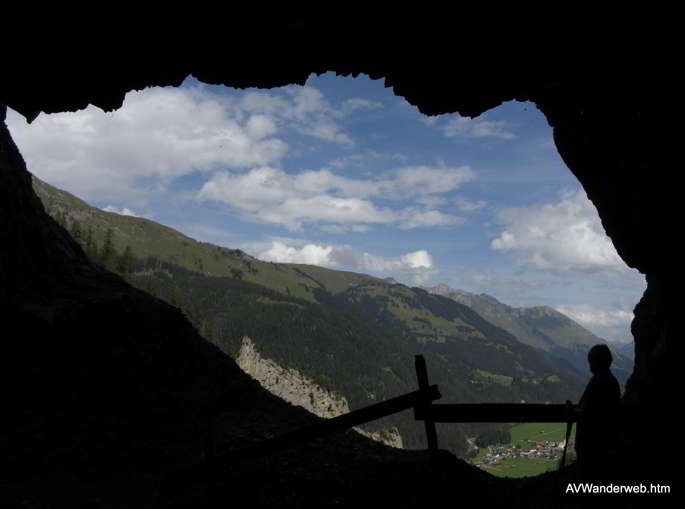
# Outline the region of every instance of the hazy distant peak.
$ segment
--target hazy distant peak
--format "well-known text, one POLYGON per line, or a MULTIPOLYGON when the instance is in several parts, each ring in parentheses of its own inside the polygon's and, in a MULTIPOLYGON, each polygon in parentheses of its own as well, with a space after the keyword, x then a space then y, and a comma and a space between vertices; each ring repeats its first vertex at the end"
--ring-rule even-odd
POLYGON ((446 296, 450 293, 455 291, 448 286, 448 285, 443 283, 433 287, 420 287, 430 293, 446 296))
POLYGON ((554 318, 565 321, 574 322, 568 316, 549 306, 541 305, 542 306, 537 306, 521 308, 514 308, 515 313, 519 316, 538 319, 545 318, 554 318))
MULTIPOLYGON (((540 306, 532 306, 528 307, 516 308, 518 312, 528 314, 539 316, 543 316, 553 314, 550 312, 555 311, 550 307, 542 305, 540 306)), ((558 312, 555 313, 559 314, 558 312)))
POLYGON ((500 301, 495 297, 488 294, 482 293, 478 295, 480 298, 490 302, 491 303, 495 305, 507 307, 505 308, 509 309, 515 309, 510 306, 500 301))

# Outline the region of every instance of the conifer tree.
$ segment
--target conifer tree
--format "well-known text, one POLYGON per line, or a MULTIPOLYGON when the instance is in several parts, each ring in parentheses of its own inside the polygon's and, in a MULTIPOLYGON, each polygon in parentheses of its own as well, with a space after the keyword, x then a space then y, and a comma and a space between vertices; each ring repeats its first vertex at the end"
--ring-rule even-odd
POLYGON ((119 273, 125 277, 129 277, 133 271, 133 263, 134 261, 132 251, 129 244, 125 249, 119 258, 116 269, 118 273, 119 273))
POLYGON ((116 257, 116 251, 114 247, 113 240, 113 232, 111 228, 108 228, 106 232, 105 239, 102 249, 100 253, 99 260, 100 264, 107 268, 112 264, 116 257))
POLYGON ((87 231, 85 235, 84 244, 84 249, 87 255, 93 259, 97 257, 96 249, 93 242, 93 234, 92 225, 88 225, 87 231))
POLYGON ((55 215, 55 219, 57 223, 61 226, 66 229, 67 228, 66 219, 66 215, 64 210, 58 210, 55 215))
POLYGON ((70 227, 70 233, 73 239, 80 243, 82 240, 82 232, 80 223, 77 219, 73 219, 71 222, 70 227))

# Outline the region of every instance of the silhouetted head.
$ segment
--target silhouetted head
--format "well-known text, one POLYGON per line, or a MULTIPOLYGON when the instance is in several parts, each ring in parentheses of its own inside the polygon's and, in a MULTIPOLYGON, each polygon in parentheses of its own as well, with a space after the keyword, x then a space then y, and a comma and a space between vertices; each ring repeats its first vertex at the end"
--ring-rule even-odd
POLYGON ((591 348, 588 353, 588 360, 591 372, 594 374, 603 373, 609 371, 613 358, 610 350, 606 344, 598 344, 591 348))

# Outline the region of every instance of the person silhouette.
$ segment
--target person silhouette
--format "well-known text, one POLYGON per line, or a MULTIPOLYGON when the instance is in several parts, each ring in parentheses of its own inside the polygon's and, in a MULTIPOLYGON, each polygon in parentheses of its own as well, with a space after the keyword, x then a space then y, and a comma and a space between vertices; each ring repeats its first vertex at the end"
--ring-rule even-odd
POLYGON ((588 353, 588 359, 590 370, 593 374, 579 402, 575 444, 578 465, 581 479, 588 481, 600 481, 606 478, 607 460, 613 445, 613 439, 616 435, 617 430, 621 393, 619 384, 610 369, 613 358, 608 346, 604 344, 599 344, 592 347, 588 353))

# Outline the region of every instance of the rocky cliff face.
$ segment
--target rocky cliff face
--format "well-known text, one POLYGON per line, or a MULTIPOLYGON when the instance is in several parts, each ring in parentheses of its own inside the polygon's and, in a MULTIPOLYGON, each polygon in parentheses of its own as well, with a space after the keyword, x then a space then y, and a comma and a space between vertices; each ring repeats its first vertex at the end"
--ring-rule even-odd
MULTIPOLYGON (((324 388, 311 379, 294 369, 283 368, 274 361, 261 356, 254 343, 249 337, 244 337, 236 361, 241 369, 259 382, 269 392, 294 405, 300 406, 319 417, 326 418, 336 417, 350 411, 348 403, 344 396, 324 388)), ((396 428, 392 428, 371 432, 355 428, 361 434, 375 440, 397 448, 402 448, 402 440, 401 436, 396 428)))
POLYGON ((254 378, 265 388, 275 395, 294 405, 300 406, 320 417, 327 418, 335 417, 350 412, 347 400, 341 395, 323 388, 310 379, 294 369, 283 368, 271 359, 267 359, 261 356, 251 338, 245 337, 242 341, 241 347, 236 361, 241 369, 254 378))

